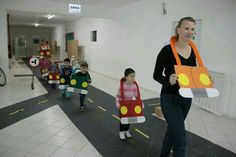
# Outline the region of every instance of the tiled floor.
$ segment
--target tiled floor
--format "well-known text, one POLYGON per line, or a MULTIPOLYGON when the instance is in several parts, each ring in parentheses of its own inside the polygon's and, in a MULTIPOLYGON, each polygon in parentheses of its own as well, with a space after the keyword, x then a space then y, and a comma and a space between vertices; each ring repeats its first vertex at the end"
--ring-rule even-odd
POLYGON ((28 67, 24 64, 15 62, 12 64, 12 68, 10 69, 9 80, 5 86, 0 88, 0 97, 1 99, 0 104, 0 108, 1 108, 23 101, 27 99, 33 98, 47 93, 47 92, 45 89, 37 79, 34 79, 34 84, 35 88, 33 91, 31 88, 32 77, 14 77, 14 75, 25 74, 32 74, 32 73, 28 67))
POLYGON ((58 105, 54 106, 41 112, 1 130, 0 131, 0 156, 3 157, 66 157, 81 157, 85 156, 92 157, 98 157, 101 155, 99 153, 87 139, 74 125, 70 120, 64 113, 58 105))
POLYGON ((198 135, 208 140, 225 148, 234 152, 236 152, 236 121, 223 117, 218 116, 208 112, 202 109, 195 105, 192 105, 192 107, 186 121, 186 127, 189 131, 198 135))

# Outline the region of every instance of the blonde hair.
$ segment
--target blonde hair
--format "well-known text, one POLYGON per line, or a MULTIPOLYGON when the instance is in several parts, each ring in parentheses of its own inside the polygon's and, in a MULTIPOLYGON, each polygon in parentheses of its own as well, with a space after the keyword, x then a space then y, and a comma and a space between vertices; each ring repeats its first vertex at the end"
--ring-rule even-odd
POLYGON ((190 17, 183 17, 185 18, 181 18, 178 22, 177 27, 176 25, 175 32, 176 40, 180 39, 179 38, 179 36, 177 32, 177 28, 180 28, 182 23, 184 22, 182 21, 189 21, 194 23, 195 24, 196 24, 196 20, 194 18, 190 17))

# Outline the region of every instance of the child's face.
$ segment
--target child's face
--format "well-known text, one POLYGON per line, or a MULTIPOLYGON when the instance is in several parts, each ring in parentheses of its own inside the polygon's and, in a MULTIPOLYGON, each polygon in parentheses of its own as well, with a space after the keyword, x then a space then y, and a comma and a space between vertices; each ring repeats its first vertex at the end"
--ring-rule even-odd
POLYGON ((81 66, 81 71, 82 73, 86 73, 88 69, 89 68, 85 66, 81 66))
POLYGON ((69 66, 70 64, 70 62, 66 61, 64 62, 65 66, 69 66))
POLYGON ((126 79, 126 81, 130 82, 128 83, 133 83, 135 80, 135 73, 132 73, 125 77, 126 79))

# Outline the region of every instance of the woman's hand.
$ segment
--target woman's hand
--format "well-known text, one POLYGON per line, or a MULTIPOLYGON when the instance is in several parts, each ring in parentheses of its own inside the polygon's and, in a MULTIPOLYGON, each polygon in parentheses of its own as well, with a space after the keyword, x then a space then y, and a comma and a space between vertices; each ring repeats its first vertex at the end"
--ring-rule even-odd
POLYGON ((169 80, 169 81, 172 86, 176 84, 177 82, 178 76, 175 74, 171 74, 169 80))
POLYGON ((214 78, 210 75, 209 74, 210 82, 211 80, 212 84, 215 84, 215 82, 214 78))

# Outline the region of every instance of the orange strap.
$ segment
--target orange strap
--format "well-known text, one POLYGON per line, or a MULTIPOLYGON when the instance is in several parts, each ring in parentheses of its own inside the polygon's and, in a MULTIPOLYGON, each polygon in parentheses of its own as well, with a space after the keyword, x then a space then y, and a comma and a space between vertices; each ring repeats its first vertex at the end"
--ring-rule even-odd
MULTIPOLYGON (((182 65, 179 56, 175 47, 176 37, 174 36, 172 37, 171 38, 170 43, 172 51, 175 57, 177 64, 178 65, 182 65)), ((198 50, 195 44, 191 41, 188 42, 191 47, 193 50, 198 62, 198 64, 200 67, 204 67, 203 62, 201 58, 198 50)))

